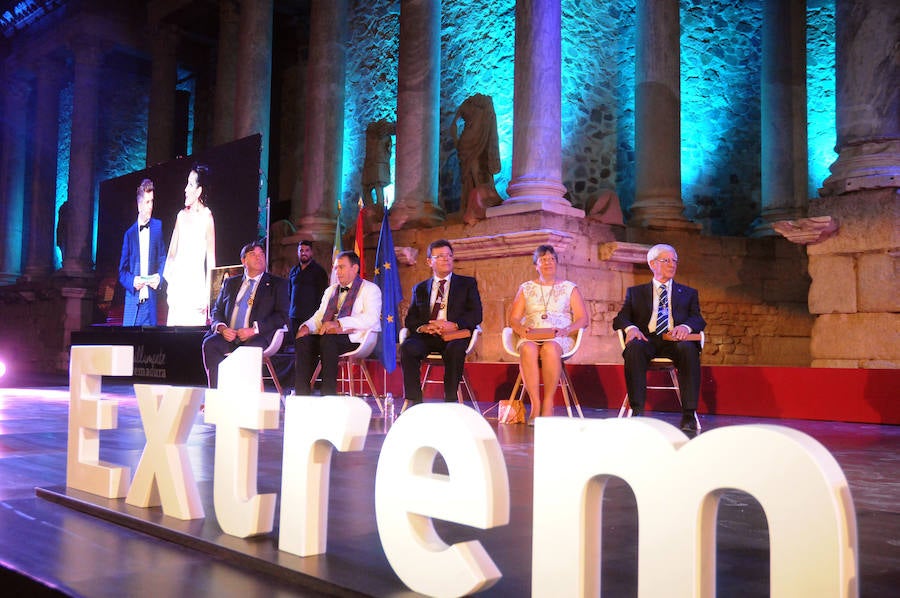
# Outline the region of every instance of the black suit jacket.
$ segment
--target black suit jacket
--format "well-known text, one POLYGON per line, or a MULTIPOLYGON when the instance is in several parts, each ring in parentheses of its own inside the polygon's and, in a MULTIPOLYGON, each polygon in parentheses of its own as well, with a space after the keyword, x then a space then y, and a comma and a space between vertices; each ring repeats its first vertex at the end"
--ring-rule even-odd
MULTIPOLYGON (((288 324, 289 302, 289 293, 287 280, 267 273, 263 273, 259 282, 250 311, 249 319, 250 323, 257 322, 259 333, 270 343, 276 330, 288 324)), ((231 319, 236 303, 236 297, 243 280, 243 274, 227 278, 222 285, 213 310, 211 329, 207 336, 216 334, 215 330, 220 323, 230 328, 231 319)))
MULTIPOLYGON (((447 292, 447 320, 456 323, 460 329, 468 329, 473 331, 482 321, 482 306, 476 278, 453 273, 450 279, 449 288, 447 292)), ((411 332, 430 321, 433 277, 414 285, 412 292, 411 303, 405 319, 405 327, 411 332)))
MULTIPOLYGON (((619 313, 613 320, 613 328, 617 330, 623 330, 633 325, 639 328, 644 335, 649 336, 648 326, 652 316, 653 296, 653 283, 634 286, 627 289, 624 305, 619 313)), ((699 298, 697 290, 673 281, 670 300, 670 305, 674 326, 685 324, 695 333, 703 330, 706 324, 700 313, 699 298)))

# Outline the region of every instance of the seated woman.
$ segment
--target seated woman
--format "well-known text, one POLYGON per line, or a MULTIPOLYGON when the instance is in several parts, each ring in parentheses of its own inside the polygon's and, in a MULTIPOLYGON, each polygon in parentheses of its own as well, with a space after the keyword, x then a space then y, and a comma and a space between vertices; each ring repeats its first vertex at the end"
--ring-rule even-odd
POLYGON ((582 295, 574 283, 556 278, 558 256, 551 245, 540 245, 535 251, 533 256, 537 277, 520 285, 509 314, 509 325, 519 338, 517 348, 520 355, 521 375, 531 403, 529 425, 533 425, 534 419, 539 416, 553 416, 554 400, 562 369, 561 355, 572 348, 574 340, 570 335, 588 324, 588 317, 582 295), (543 382, 543 400, 540 393, 540 382, 543 382))

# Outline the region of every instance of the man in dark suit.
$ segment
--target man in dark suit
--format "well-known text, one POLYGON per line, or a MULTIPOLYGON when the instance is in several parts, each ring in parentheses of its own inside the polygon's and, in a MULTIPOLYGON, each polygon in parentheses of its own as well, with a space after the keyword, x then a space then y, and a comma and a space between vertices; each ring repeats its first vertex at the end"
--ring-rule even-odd
POLYGON ((441 239, 430 244, 426 253, 434 276, 413 286, 410 306, 404 323, 409 333, 400 350, 406 400, 414 404, 422 401, 420 365, 428 353, 436 352, 442 355, 444 363, 444 399, 449 402, 457 400, 457 388, 462 377, 469 337, 445 341, 442 335, 458 330, 465 329, 471 332, 482 322, 482 307, 476 279, 453 273, 453 250, 449 241, 441 239))
POLYGON ((298 263, 290 270, 289 277, 291 293, 290 318, 291 324, 291 335, 295 336, 301 324, 311 317, 315 312, 325 291, 329 285, 329 278, 324 268, 316 262, 313 256, 312 241, 302 239, 297 246, 298 263))
POLYGON ((686 340, 688 335, 702 331, 706 324, 700 312, 698 293, 695 289, 673 282, 678 260, 675 248, 660 243, 649 250, 647 260, 654 275, 652 282, 627 289, 624 305, 613 321, 613 329, 624 330, 626 343, 624 351, 626 385, 633 415, 643 415, 646 393, 646 373, 651 359, 655 357, 671 358, 677 370, 682 402, 681 430, 692 438, 697 432, 695 412, 698 403, 700 380, 700 342, 686 340))
POLYGON ((203 340, 203 358, 210 388, 217 388, 218 367, 227 354, 240 346, 251 346, 265 349, 271 342, 276 330, 288 324, 289 296, 287 280, 266 272, 266 255, 263 246, 255 241, 244 246, 241 251, 241 260, 245 273, 225 279, 212 311, 212 327, 203 340))
POLYGON ((155 326, 157 322, 157 295, 161 282, 160 272, 164 271, 166 256, 166 249, 163 242, 161 220, 151 218, 154 201, 154 183, 149 179, 143 179, 137 189, 137 221, 126 230, 123 240, 119 269, 119 281, 125 290, 125 300, 123 326, 155 326))

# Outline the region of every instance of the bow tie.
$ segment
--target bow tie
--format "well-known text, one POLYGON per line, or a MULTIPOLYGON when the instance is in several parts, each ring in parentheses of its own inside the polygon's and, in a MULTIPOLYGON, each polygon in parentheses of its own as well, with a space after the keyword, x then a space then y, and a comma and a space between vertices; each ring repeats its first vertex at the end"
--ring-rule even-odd
POLYGON ((145 229, 149 228, 150 225, 148 220, 148 223, 140 225, 139 226, 139 232, 143 231, 145 229))
POLYGON ((349 292, 350 288, 349 286, 347 287, 339 287, 339 293, 342 293, 349 292))

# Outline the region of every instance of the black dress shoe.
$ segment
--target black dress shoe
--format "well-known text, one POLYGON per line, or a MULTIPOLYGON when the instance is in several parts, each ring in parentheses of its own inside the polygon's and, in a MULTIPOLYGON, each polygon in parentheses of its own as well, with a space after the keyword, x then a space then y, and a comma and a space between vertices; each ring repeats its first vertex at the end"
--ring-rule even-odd
POLYGON ((683 414, 680 425, 681 431, 689 438, 694 438, 697 434, 697 423, 694 414, 683 414))

